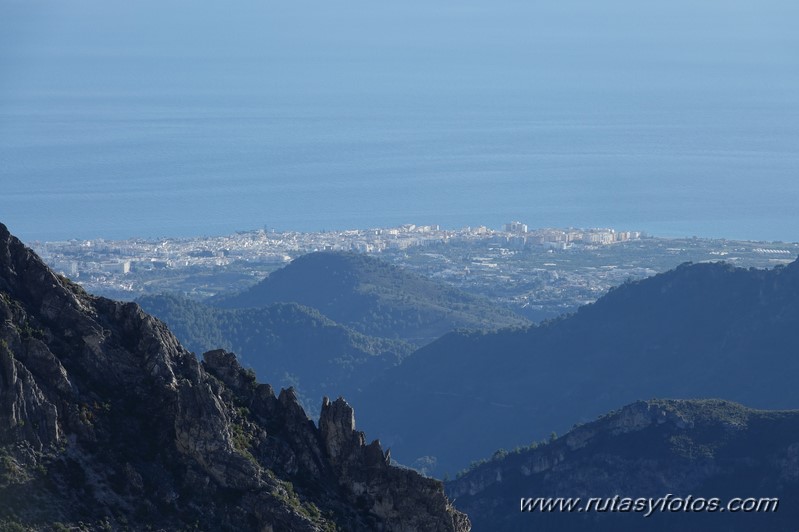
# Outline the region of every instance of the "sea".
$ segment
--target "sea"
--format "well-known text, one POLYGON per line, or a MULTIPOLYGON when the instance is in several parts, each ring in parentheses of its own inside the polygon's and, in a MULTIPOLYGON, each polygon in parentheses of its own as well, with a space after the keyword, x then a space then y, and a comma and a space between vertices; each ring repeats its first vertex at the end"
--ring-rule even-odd
POLYGON ((533 227, 612 227, 657 235, 799 242, 799 31, 799 2, 682 1, 655 4, 629 0, 543 2, 455 0, 386 2, 363 1, 210 3, 202 2, 33 1, 0 0, 0 221, 25 241, 107 238, 220 235, 250 229, 313 231, 396 226, 404 223, 495 227, 517 219, 533 227))

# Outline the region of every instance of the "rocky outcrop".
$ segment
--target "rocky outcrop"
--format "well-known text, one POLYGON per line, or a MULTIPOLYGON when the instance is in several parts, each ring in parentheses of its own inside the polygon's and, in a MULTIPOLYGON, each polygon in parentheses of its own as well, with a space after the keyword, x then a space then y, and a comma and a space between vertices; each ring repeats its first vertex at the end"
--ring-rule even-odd
POLYGON ((319 428, 309 420, 291 388, 276 396, 270 385, 257 383, 253 374, 240 366, 234 354, 219 350, 206 353, 202 362, 185 350, 162 323, 146 314, 137 306, 89 296, 78 286, 52 272, 0 224, 0 502, 0 523, 32 528, 82 523, 90 528, 130 529, 279 530, 469 530, 468 519, 451 507, 439 482, 391 465, 377 442, 365 446, 363 434, 355 430, 353 409, 342 399, 324 404, 319 428))
POLYGON ((325 449, 338 478, 347 480, 351 503, 361 505, 366 505, 371 513, 389 522, 405 521, 399 530, 415 531, 420 530, 447 530, 453 527, 458 530, 470 528, 465 516, 454 511, 448 501, 437 496, 440 482, 429 478, 420 479, 415 471, 391 466, 390 451, 383 452, 380 443, 376 440, 366 445, 364 432, 355 431, 354 411, 342 397, 332 402, 324 398, 319 426, 325 449), (424 512, 417 514, 419 501, 425 501, 424 512), (409 490, 413 491, 417 498, 410 500, 406 498, 409 490), (429 515, 439 515, 438 520, 430 520, 429 515))
POLYGON ((501 453, 447 484, 447 492, 473 520, 475 530, 509 531, 514 530, 653 530, 794 530, 799 511, 791 502, 799 493, 799 411, 762 411, 719 400, 652 400, 636 402, 587 424, 576 427, 560 438, 508 453, 501 453), (592 497, 660 498, 668 494, 677 497, 710 498, 717 497, 725 501, 735 497, 782 498, 779 512, 754 515, 659 515, 644 518, 641 512, 555 512, 519 513, 521 497, 579 497, 584 501, 592 497))

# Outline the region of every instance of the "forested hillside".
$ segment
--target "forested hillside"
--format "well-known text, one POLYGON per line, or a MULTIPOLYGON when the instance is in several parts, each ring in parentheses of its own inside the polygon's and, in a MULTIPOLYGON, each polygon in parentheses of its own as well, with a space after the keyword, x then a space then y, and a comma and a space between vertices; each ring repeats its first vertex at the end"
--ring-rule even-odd
POLYGON ((769 270, 741 269, 723 263, 684 265, 666 273, 618 287, 593 304, 581 308, 576 314, 527 329, 453 333, 419 350, 359 395, 363 422, 393 448, 396 458, 410 462, 426 456, 436 457, 440 474, 457 470, 504 447, 510 448, 536 440, 635 400, 657 397, 689 398, 720 397, 760 408, 799 408, 799 387, 795 386, 799 368, 799 262, 769 270))
POLYGON ((310 412, 316 412, 323 396, 352 396, 363 386, 379 377, 386 369, 397 364, 413 350, 412 346, 401 341, 370 337, 338 324, 323 316, 316 310, 293 303, 275 303, 263 308, 243 309, 221 309, 175 295, 145 296, 137 301, 146 311, 163 320, 186 347, 199 354, 218 347, 231 350, 239 356, 243 364, 253 369, 259 379, 266 380, 280 387, 294 387, 300 399, 310 412))
POLYGON ((758 411, 720 400, 684 401, 656 400, 634 403, 581 426, 552 441, 506 453, 502 453, 447 484, 448 494, 471 516, 476 532, 540 531, 545 532, 581 532, 694 531, 748 532, 754 530, 793 532, 799 519, 799 411, 758 411), (520 498, 581 498, 577 507, 585 511, 520 512, 520 498), (728 511, 726 504, 733 502, 731 509, 760 507, 771 511, 750 512, 728 511), (591 511, 590 498, 607 498, 591 511), (668 497, 666 510, 660 510, 657 501, 668 497), (653 507, 637 502, 642 498, 653 499, 653 507))
POLYGON ((371 336, 399 339, 418 345, 423 345, 454 329, 489 329, 530 324, 527 320, 485 299, 406 271, 373 257, 353 253, 317 252, 300 257, 244 292, 213 298, 211 303, 222 308, 258 308, 277 302, 295 302, 315 309, 335 321, 371 336))

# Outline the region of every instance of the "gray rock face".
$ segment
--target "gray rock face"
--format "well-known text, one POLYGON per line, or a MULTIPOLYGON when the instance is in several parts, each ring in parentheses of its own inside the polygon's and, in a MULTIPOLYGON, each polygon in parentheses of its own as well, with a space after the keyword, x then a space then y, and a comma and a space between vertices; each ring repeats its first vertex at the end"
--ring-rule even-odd
POLYGON ((45 446, 57 444, 61 436, 57 421, 57 411, 55 406, 49 402, 37 385, 33 376, 23 364, 15 359, 7 344, 0 345, 0 411, 7 414, 0 419, 0 441, 7 443, 15 441, 24 441, 40 452, 45 446))
POLYGON ((354 411, 342 397, 331 403, 326 396, 323 402, 319 425, 320 432, 329 456, 334 463, 340 463, 351 456, 354 450, 363 446, 363 435, 355 433, 355 424, 354 411))
POLYGON ((391 465, 377 442, 365 446, 363 434, 355 431, 353 409, 342 399, 325 403, 319 429, 307 417, 291 388, 278 394, 241 367, 233 354, 219 350, 206 353, 202 363, 184 349, 162 323, 144 313, 138 306, 89 296, 79 287, 53 273, 0 224, 0 502, 0 523, 18 523, 35 528, 59 522, 65 524, 87 523, 92 528, 173 530, 197 527, 204 530, 419 530, 466 531, 471 527, 465 516, 452 508, 439 482, 391 465))

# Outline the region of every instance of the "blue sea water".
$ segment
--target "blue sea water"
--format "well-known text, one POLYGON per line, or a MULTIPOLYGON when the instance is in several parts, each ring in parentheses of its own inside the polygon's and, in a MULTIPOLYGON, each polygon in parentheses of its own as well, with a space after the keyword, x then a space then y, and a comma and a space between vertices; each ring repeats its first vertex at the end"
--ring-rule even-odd
POLYGON ((677 236, 690 235, 769 240, 799 241, 799 34, 796 2, 675 2, 659 5, 623 0, 605 2, 411 1, 389 5, 360 1, 236 3, 53 1, 23 2, 0 0, 0 220, 25 240, 219 234, 261 227, 305 231, 435 223, 448 227, 498 225, 517 218, 531 226, 609 226, 677 236))

